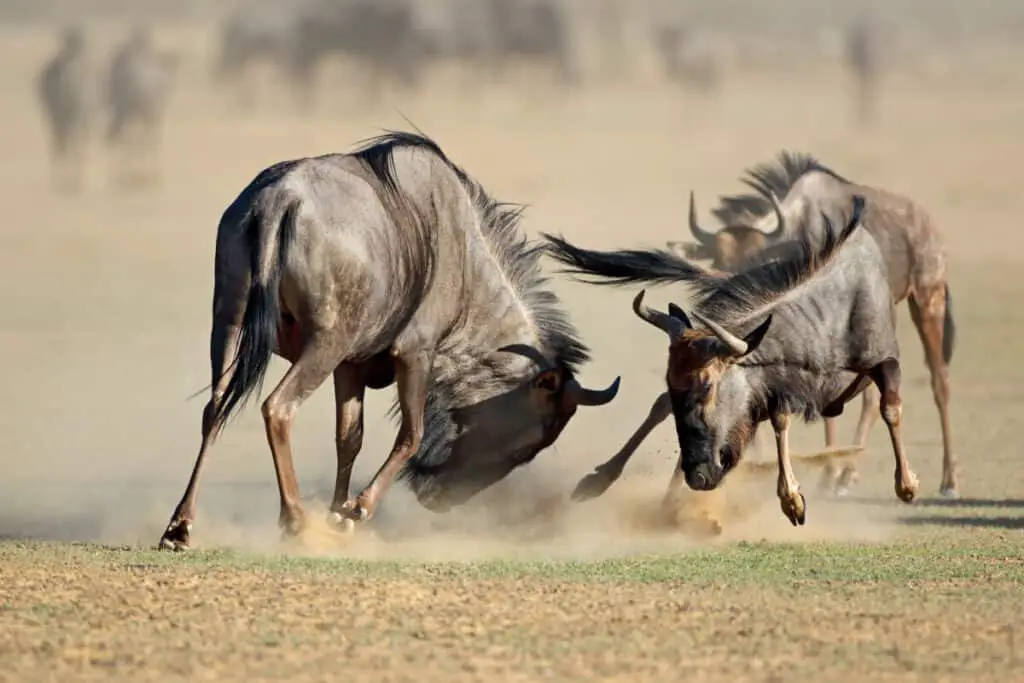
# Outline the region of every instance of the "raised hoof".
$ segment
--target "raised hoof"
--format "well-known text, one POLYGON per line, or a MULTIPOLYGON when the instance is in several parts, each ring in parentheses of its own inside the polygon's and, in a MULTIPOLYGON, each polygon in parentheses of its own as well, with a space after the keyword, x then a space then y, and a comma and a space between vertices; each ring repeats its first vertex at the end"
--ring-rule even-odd
POLYGON ((919 486, 917 477, 911 472, 906 482, 903 482, 898 474, 896 480, 895 491, 898 498, 905 503, 912 503, 916 497, 919 486))
POLYGON ((782 510, 793 526, 804 525, 806 516, 806 501, 803 493, 797 493, 795 497, 784 498, 780 498, 780 502, 782 510))
POLYGON ((577 485, 571 496, 571 500, 578 503, 587 501, 600 496, 607 490, 615 480, 598 469, 596 472, 586 475, 577 485))
POLYGON ((171 523, 160 539, 157 550, 184 551, 190 549, 190 538, 191 524, 185 522, 177 521, 171 523))
POLYGON ((946 486, 941 487, 939 492, 941 497, 946 499, 953 500, 959 499, 960 496, 956 488, 957 487, 946 486))

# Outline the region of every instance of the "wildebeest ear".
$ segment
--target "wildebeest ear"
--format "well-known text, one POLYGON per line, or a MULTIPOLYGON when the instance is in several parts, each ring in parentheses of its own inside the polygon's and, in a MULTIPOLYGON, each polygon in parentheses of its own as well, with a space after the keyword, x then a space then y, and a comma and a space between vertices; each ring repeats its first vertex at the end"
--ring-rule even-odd
POLYGON ((762 341, 770 326, 772 319, 771 313, 760 325, 743 338, 748 346, 747 354, 753 352, 762 341))
POLYGON ((562 372, 557 369, 547 369, 538 374, 533 381, 533 388, 550 393, 557 393, 561 387, 563 379, 562 372))
POLYGON ((687 328, 692 328, 693 326, 690 320, 681 307, 671 302, 668 305, 668 309, 669 315, 683 322, 687 328))

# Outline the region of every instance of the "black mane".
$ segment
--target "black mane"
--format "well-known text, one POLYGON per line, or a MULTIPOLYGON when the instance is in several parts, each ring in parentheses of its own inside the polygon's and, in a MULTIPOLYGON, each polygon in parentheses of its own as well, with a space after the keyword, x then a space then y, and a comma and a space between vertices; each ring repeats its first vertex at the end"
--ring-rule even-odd
POLYGON ((780 200, 786 196, 792 187, 800 178, 808 173, 817 172, 825 173, 842 182, 851 182, 824 165, 811 155, 799 152, 792 152, 784 150, 779 153, 774 161, 758 164, 746 170, 743 180, 754 189, 754 193, 722 196, 719 201, 719 206, 712 210, 712 214, 725 226, 742 225, 771 212, 772 206, 768 198, 769 193, 774 193, 780 200))
MULTIPOLYGON (((520 205, 496 201, 489 196, 482 186, 448 158, 438 144, 423 134, 390 131, 367 141, 352 155, 362 161, 390 192, 397 196, 401 194, 395 178, 393 156, 395 149, 414 148, 427 150, 445 163, 463 184, 477 210, 481 229, 488 241, 499 264, 520 300, 529 311, 538 331, 540 350, 572 377, 589 358, 589 351, 563 309, 560 300, 548 286, 548 279, 540 269, 540 257, 544 250, 543 243, 530 243, 517 225, 524 208, 520 205)), ((453 387, 432 378, 425 413, 424 435, 420 449, 413 457, 404 473, 416 488, 416 478, 431 476, 446 460, 459 430, 452 415, 461 402, 453 387)), ((485 356, 497 349, 480 349, 480 356, 485 356)), ((397 403, 392 409, 392 415, 397 414, 397 403)))

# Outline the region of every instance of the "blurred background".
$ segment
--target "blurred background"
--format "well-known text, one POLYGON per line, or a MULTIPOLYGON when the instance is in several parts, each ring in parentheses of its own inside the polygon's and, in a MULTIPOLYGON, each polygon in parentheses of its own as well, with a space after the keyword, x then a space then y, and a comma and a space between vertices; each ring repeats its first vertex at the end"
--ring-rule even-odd
MULTIPOLYGON (((788 148, 810 153, 846 177, 907 194, 930 208, 947 242, 960 348, 953 364, 953 414, 966 494, 1011 495, 1023 482, 1010 431, 1022 398, 1013 342, 1024 313, 1018 304, 1022 210, 1020 150, 1024 148, 1024 4, 1009 0, 843 0, 336 0, 237 2, 199 0, 0 0, 0 284, 0 347, 5 361, 0 392, 0 534, 155 542, 183 488, 198 445, 202 398, 186 399, 209 382, 208 342, 214 237, 220 213, 263 167, 283 159, 341 151, 387 128, 421 128, 498 199, 529 204, 524 230, 559 232, 588 247, 657 246, 685 238, 688 192, 694 189, 704 222, 717 195, 736 191, 742 170, 788 148)), ((595 290, 559 278, 555 284, 595 354, 583 380, 601 385, 621 373, 624 386, 614 406, 580 413, 557 444, 522 474, 562 490, 606 458, 645 416, 663 381, 663 342, 628 311, 633 291, 595 290)), ((272 528, 278 512, 273 473, 258 411, 250 408, 221 438, 202 489, 199 527, 256 523, 272 528)), ((928 493, 936 491, 941 454, 937 423, 918 342, 901 306, 910 454, 928 493)), ((295 456, 306 494, 330 493, 334 465, 332 398, 326 386, 299 412, 295 456)), ((395 433, 385 414, 391 390, 370 396, 366 442, 355 473, 359 483, 378 467, 395 433)), ((630 470, 667 484, 675 436, 667 425, 652 436, 630 470)), ((891 461, 884 429, 876 425, 862 471, 867 491, 891 497, 891 461)), ((799 432, 797 449, 820 446, 822 429, 816 424, 799 432)), ((284 364, 275 358, 267 388, 279 379, 284 364)), ((850 439, 856 417, 847 414, 841 427, 850 439)))

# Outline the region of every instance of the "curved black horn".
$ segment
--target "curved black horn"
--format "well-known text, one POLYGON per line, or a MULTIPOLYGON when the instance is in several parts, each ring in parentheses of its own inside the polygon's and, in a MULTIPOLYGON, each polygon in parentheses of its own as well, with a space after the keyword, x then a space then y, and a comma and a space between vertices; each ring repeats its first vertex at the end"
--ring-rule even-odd
POLYGON ((749 348, 747 342, 733 334, 717 323, 694 312, 693 316, 706 327, 724 344, 737 356, 743 356, 748 352, 749 348))
POLYGON ((619 387, 621 377, 616 377, 612 384, 608 387, 602 390, 595 390, 582 387, 575 379, 571 379, 566 383, 564 397, 574 405, 583 406, 601 406, 609 403, 616 397, 619 387))
POLYGON ((765 233, 767 239, 774 240, 783 237, 785 233, 785 218, 779 200, 773 191, 768 191, 768 198, 771 203, 777 220, 775 228, 770 232, 765 233))
POLYGON ((679 319, 646 306, 642 302, 645 295, 645 290, 641 290, 634 299, 632 307, 637 316, 652 325, 667 333, 673 339, 681 334, 687 327, 686 323, 679 319))
POLYGON ((697 219, 697 214, 694 193, 691 189, 690 195, 689 212, 689 225, 691 232, 698 241, 702 244, 712 244, 714 241, 714 234, 704 231, 700 226, 697 219))
POLYGON ((518 354, 535 362, 539 367, 541 371, 552 369, 554 366, 552 362, 540 353, 538 349, 529 345, 516 343, 504 346, 497 350, 501 351, 518 354))

